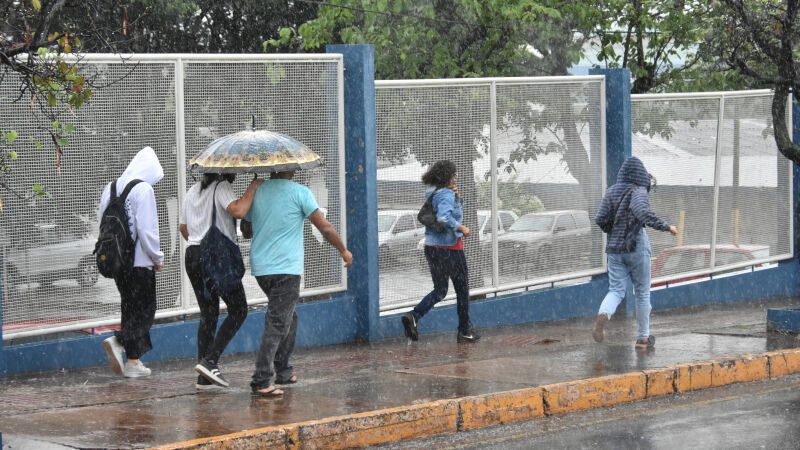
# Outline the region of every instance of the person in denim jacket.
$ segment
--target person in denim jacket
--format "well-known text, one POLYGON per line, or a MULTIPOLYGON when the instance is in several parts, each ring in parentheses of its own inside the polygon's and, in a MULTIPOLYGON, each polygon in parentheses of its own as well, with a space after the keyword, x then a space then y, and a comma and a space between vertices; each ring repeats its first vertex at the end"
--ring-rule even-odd
POLYGON ((405 314, 401 319, 404 327, 406 336, 414 341, 418 339, 417 323, 432 307, 446 296, 448 289, 448 280, 452 280, 457 296, 457 311, 459 320, 457 342, 476 342, 480 337, 472 329, 469 314, 469 289, 467 264, 462 239, 470 235, 470 229, 462 224, 463 216, 463 202, 455 185, 456 175, 456 166, 451 160, 439 160, 422 176, 423 183, 430 186, 425 197, 425 202, 432 195, 432 204, 439 222, 445 225, 443 232, 439 233, 427 227, 425 234, 425 255, 432 277, 434 288, 411 312, 405 314))
POLYGON ((660 218, 650 210, 648 197, 652 178, 639 158, 629 157, 624 162, 617 175, 617 183, 610 187, 603 198, 595 220, 602 230, 608 234, 606 249, 608 261, 609 290, 602 303, 592 332, 594 340, 601 343, 604 338, 604 327, 624 297, 627 284, 632 281, 635 293, 638 334, 635 346, 645 348, 654 346, 655 339, 649 332, 650 298, 651 250, 645 226, 677 235, 676 228, 660 218))

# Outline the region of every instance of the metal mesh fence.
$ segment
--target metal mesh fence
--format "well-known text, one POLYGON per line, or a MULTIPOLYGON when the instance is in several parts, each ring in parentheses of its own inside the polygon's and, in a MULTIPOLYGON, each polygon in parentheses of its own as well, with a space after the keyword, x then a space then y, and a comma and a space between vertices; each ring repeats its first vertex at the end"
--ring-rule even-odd
MULTIPOLYGON (((296 173, 294 180, 310 188, 327 218, 338 230, 342 230, 342 197, 340 172, 339 135, 338 61, 310 61, 271 60, 267 62, 187 62, 184 68, 186 158, 188 182, 187 189, 194 180, 188 170, 188 161, 214 139, 250 127, 286 134, 299 140, 323 158, 325 165, 322 169, 296 173)), ((305 255, 305 271, 302 282, 303 292, 343 285, 343 273, 337 252, 307 220, 304 229, 305 255)), ((264 301, 265 296, 250 273, 249 253, 250 241, 239 237, 247 271, 244 280, 248 301, 264 301)), ((241 194, 253 177, 239 174, 233 188, 241 194)), ((190 296, 190 302, 196 303, 196 299, 190 296)))
POLYGON ((162 249, 167 257, 166 270, 158 276, 157 296, 159 310, 179 306, 180 298, 177 234, 169 232, 177 228, 177 195, 174 84, 174 64, 141 64, 133 70, 130 64, 98 64, 86 68, 90 71, 98 71, 107 80, 116 82, 96 92, 93 99, 68 119, 77 129, 68 136, 70 143, 64 150, 60 171, 56 163, 56 155, 49 136, 37 133, 30 123, 29 105, 13 101, 16 84, 7 79, 0 86, 3 92, 0 114, 2 122, 21 134, 17 149, 19 156, 7 183, 24 198, 6 193, 0 221, 3 237, 3 321, 4 335, 28 328, 46 328, 72 322, 81 322, 119 315, 119 296, 113 281, 98 276, 92 253, 97 234, 97 213, 100 195, 105 185, 121 173, 136 153, 145 146, 151 146, 156 152, 167 176, 154 186, 158 209, 162 249), (31 185, 41 183, 53 197, 31 198, 31 185), (30 138, 45 144, 39 150, 30 138))
POLYGON ((413 305, 433 288, 424 254, 424 229, 415 218, 427 188, 421 181, 421 175, 435 160, 450 159, 458 166, 457 185, 464 202, 464 223, 472 232, 464 241, 472 294, 485 294, 603 271, 602 235, 589 224, 603 187, 603 129, 601 105, 602 78, 572 78, 564 79, 443 80, 414 82, 376 82, 380 285, 380 309, 387 310, 413 305))
POLYGON ((768 92, 742 92, 715 95, 691 96, 632 96, 633 155, 639 157, 659 182, 650 195, 651 207, 658 215, 680 228, 677 239, 668 234, 648 229, 653 251, 652 276, 655 282, 671 280, 683 281, 692 275, 751 265, 756 262, 775 261, 791 255, 791 183, 790 164, 778 151, 772 135, 771 109, 772 95, 768 92))
MULTIPOLYGON (((179 57, 134 58, 123 64, 116 62, 84 62, 84 71, 97 71, 112 84, 95 92, 95 96, 68 119, 77 129, 69 138, 59 173, 54 150, 38 149, 27 137, 46 143, 50 137, 36 135, 30 123, 29 105, 14 101, 17 85, 9 75, 0 86, 0 120, 6 129, 16 129, 20 135, 13 175, 7 179, 10 187, 24 196, 31 192, 31 185, 40 181, 53 198, 21 198, 4 193, 0 225, 2 232, 3 338, 119 323, 119 296, 113 281, 98 276, 91 253, 96 240, 98 200, 104 185, 122 172, 136 152, 146 145, 155 149, 166 176, 154 186, 158 210, 161 247, 166 256, 164 269, 156 276, 159 316, 196 311, 196 301, 184 274, 181 239, 178 230, 180 200, 193 181, 187 169, 188 160, 217 137, 253 126, 291 135, 322 156, 326 167, 294 177, 313 191, 323 211, 338 230, 344 231, 342 217, 344 190, 342 175, 341 58, 326 56, 284 60, 273 56, 205 59, 187 55, 179 57), (176 97, 176 89, 183 85, 182 95, 176 97)), ((308 225, 306 229, 305 273, 303 279, 303 296, 345 289, 343 269, 334 250, 308 225)), ((266 300, 249 271, 249 242, 242 240, 241 245, 248 269, 244 280, 249 301, 266 300)), ((240 175, 234 187, 237 194, 242 194, 252 176, 240 175)))

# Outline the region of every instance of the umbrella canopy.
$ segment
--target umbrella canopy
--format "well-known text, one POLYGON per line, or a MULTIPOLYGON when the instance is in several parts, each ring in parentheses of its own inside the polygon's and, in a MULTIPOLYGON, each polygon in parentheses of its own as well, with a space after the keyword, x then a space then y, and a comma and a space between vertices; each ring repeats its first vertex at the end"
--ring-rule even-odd
POLYGON ((322 165, 321 157, 309 149, 299 141, 289 136, 264 130, 251 131, 247 130, 216 139, 211 143, 200 153, 190 160, 190 167, 193 172, 232 173, 257 173, 290 171, 315 168, 322 165))

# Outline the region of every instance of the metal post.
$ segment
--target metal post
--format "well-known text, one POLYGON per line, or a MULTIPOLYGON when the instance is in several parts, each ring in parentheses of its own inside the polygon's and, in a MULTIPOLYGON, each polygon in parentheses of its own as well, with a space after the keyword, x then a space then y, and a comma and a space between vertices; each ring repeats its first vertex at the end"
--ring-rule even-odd
MULTIPOLYGON (((175 63, 175 94, 177 147, 176 152, 176 165, 178 174, 178 191, 177 195, 179 215, 182 207, 187 188, 186 177, 186 157, 185 153, 186 141, 185 118, 184 83, 184 62, 182 58, 178 58, 175 63)), ((189 301, 191 289, 184 267, 184 259, 186 247, 185 241, 179 236, 179 260, 181 279, 180 287, 181 305, 181 309, 185 311, 189 309, 189 301)))
POLYGON ((499 273, 499 260, 498 237, 499 231, 498 226, 498 184, 497 161, 497 149, 496 145, 497 133, 497 103, 496 94, 497 84, 493 80, 490 85, 490 146, 491 186, 491 219, 492 239, 491 245, 492 251, 492 285, 496 287, 500 284, 499 273))
POLYGON ((715 163, 714 186, 713 190, 714 194, 713 200, 711 237, 710 250, 710 260, 709 269, 715 268, 715 253, 718 219, 720 181, 721 163, 722 137, 722 132, 724 117, 725 98, 722 94, 719 99, 719 105, 718 122, 716 140, 715 163))

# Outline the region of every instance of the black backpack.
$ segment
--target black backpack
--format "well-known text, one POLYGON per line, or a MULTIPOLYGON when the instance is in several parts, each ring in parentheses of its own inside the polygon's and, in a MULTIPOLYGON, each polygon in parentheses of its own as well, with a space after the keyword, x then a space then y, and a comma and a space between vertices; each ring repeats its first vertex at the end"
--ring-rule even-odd
POLYGON ((100 232, 93 254, 96 254, 98 272, 105 277, 112 278, 122 274, 134 266, 135 241, 131 237, 128 215, 125 208, 125 201, 132 188, 143 180, 135 179, 128 183, 119 197, 116 192, 117 179, 111 183, 110 201, 103 213, 99 226, 100 232))
POLYGON ((434 196, 439 189, 436 189, 427 199, 421 208, 417 216, 419 222, 436 233, 444 233, 447 229, 446 225, 438 221, 435 208, 433 206, 432 201, 434 196))

